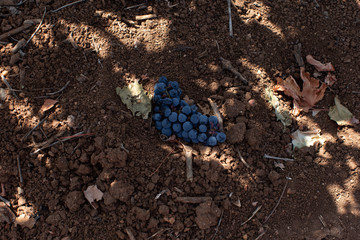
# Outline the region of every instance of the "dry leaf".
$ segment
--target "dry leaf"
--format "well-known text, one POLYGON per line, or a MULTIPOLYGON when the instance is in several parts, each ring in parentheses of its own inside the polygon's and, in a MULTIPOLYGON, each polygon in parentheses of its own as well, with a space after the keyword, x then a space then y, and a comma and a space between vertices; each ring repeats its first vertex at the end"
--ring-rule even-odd
POLYGON ((279 162, 274 162, 274 166, 280 168, 282 170, 286 169, 285 168, 284 164, 279 162))
POLYGON ((277 78, 277 85, 272 89, 275 91, 284 91, 285 94, 293 98, 294 108, 294 115, 298 115, 302 109, 306 112, 311 108, 319 101, 323 98, 326 88, 326 84, 322 83, 320 87, 320 81, 310 76, 310 74, 306 72, 304 67, 300 67, 300 75, 303 82, 303 90, 300 92, 300 88, 293 77, 290 76, 284 80, 280 78, 277 78))
POLYGON ((315 70, 322 71, 335 71, 335 69, 331 63, 328 63, 324 64, 319 61, 315 59, 310 55, 307 55, 306 58, 307 62, 312 65, 317 69, 315 70))
POLYGON ((269 88, 266 88, 265 90, 265 94, 266 98, 270 104, 271 104, 275 111, 275 114, 277 118, 277 120, 281 121, 284 126, 285 127, 290 126, 292 122, 292 117, 291 119, 290 113, 286 108, 284 103, 278 99, 278 97, 274 95, 273 91, 269 88))
POLYGON ((34 224, 35 224, 36 220, 28 215, 24 214, 22 214, 17 217, 16 216, 15 224, 19 224, 20 225, 23 227, 28 227, 29 229, 33 228, 34 224))
POLYGON ((88 187, 84 192, 85 197, 89 202, 91 204, 95 201, 93 200, 99 201, 101 200, 103 196, 103 192, 98 189, 96 185, 92 185, 88 187))
POLYGON ((298 130, 291 134, 293 148, 297 148, 308 147, 312 146, 314 143, 319 141, 322 145, 323 144, 325 140, 320 136, 319 131, 316 130, 312 131, 302 131, 298 130))
POLYGON ((330 114, 328 114, 331 120, 336 121, 338 125, 342 126, 349 125, 354 125, 359 123, 359 120, 354 117, 353 116, 353 115, 346 107, 341 104, 339 98, 338 100, 338 96, 335 96, 334 102, 335 100, 335 105, 331 107, 330 106, 329 113, 330 114))
POLYGON ((326 76, 324 81, 328 86, 332 86, 336 81, 337 80, 334 74, 333 74, 329 72, 328 72, 327 76, 326 76))
POLYGON ((45 99, 44 103, 39 111, 39 113, 43 113, 50 109, 58 102, 57 100, 49 99, 45 99))

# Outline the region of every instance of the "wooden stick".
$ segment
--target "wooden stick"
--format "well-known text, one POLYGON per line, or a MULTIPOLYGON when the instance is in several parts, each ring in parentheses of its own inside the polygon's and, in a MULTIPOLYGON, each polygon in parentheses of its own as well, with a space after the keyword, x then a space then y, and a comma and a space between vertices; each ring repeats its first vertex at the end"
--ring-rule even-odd
POLYGON ((15 92, 12 88, 11 86, 6 79, 3 74, 1 74, 1 78, 2 80, 14 96, 14 98, 15 96, 18 100, 19 98, 15 92))
POLYGON ((157 16, 156 14, 149 14, 145 15, 139 15, 135 17, 135 20, 138 21, 146 20, 154 18, 158 17, 157 16))
POLYGON ((231 0, 226 1, 228 2, 228 6, 229 22, 229 33, 230 37, 233 37, 233 29, 232 24, 231 9, 231 0))
POLYGON ((175 200, 176 202, 187 203, 195 204, 202 203, 210 201, 212 201, 212 198, 210 197, 177 197, 175 200))
POLYGON ((22 48, 23 49, 25 48, 35 35, 39 30, 43 22, 46 12, 46 6, 41 20, 38 26, 34 32, 22 48))
POLYGON ((246 84, 248 84, 248 80, 244 77, 243 78, 242 74, 237 71, 232 65, 230 61, 221 57, 220 58, 222 65, 223 69, 229 70, 231 72, 235 75, 242 81, 246 84))
POLYGON ((126 228, 125 230, 130 240, 136 240, 133 233, 132 232, 130 228, 126 228))
POLYGON ((0 36, 0 40, 2 40, 6 38, 8 38, 8 37, 21 32, 27 29, 38 22, 37 21, 41 22, 40 21, 40 20, 33 19, 35 20, 28 20, 24 21, 23 25, 19 27, 9 31, 8 32, 1 35, 0 36))
POLYGON ((74 5, 78 3, 84 2, 87 0, 79 0, 74 2, 73 2, 65 5, 54 10, 49 11, 52 13, 53 13, 58 11, 64 8, 74 5))
POLYGON ((214 114, 218 120, 220 126, 220 130, 223 132, 224 131, 223 126, 223 120, 216 104, 213 100, 212 102, 212 99, 208 98, 208 100, 213 110, 214 114))

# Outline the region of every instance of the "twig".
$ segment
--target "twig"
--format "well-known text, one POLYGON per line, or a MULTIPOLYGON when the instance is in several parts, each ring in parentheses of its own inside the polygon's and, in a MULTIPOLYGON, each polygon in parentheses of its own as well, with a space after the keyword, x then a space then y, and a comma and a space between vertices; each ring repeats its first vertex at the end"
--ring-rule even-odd
POLYGON ((6 79, 2 73, 1 76, 2 80, 14 96, 15 98, 19 99, 19 98, 15 92, 12 88, 11 86, 6 79))
POLYGON ((290 161, 295 161, 295 160, 290 158, 286 158, 276 157, 265 154, 264 153, 264 158, 271 159, 279 160, 290 161))
POLYGON ((151 239, 158 235, 159 234, 164 232, 170 230, 170 228, 165 228, 167 229, 163 229, 155 233, 146 239, 147 240, 151 239))
POLYGON ((262 205, 258 206, 252 214, 246 221, 241 224, 241 226, 245 224, 251 220, 262 207, 262 205))
POLYGON ((18 52, 26 43, 26 40, 24 39, 20 39, 22 40, 19 40, 15 46, 11 49, 11 51, 13 54, 18 52))
POLYGON ((128 153, 129 153, 129 150, 125 148, 123 143, 121 143, 120 146, 121 149, 128 153))
POLYGON ((257 240, 261 238, 266 232, 267 231, 264 231, 260 233, 254 240, 257 240))
POLYGON ((25 20, 22 26, 19 27, 9 31, 8 32, 1 35, 0 36, 0 40, 4 39, 11 36, 12 35, 19 33, 25 30, 30 27, 34 24, 37 23, 38 20, 34 19, 35 20, 25 20))
POLYGON ((23 142, 33 131, 43 123, 46 119, 46 116, 45 118, 41 120, 38 124, 27 133, 26 134, 22 139, 23 142))
POLYGON ((1 0, 0 2, 0 6, 19 6, 26 2, 27 0, 22 1, 18 3, 13 2, 15 1, 9 0, 1 0))
POLYGON ((128 235, 129 239, 132 240, 136 240, 130 228, 126 228, 125 230, 128 235))
POLYGON ((127 10, 139 7, 144 6, 146 6, 146 3, 141 3, 143 4, 139 4, 131 6, 125 8, 125 10, 127 10))
POLYGON ((163 194, 169 191, 169 189, 164 189, 166 190, 162 190, 160 193, 156 195, 155 200, 159 199, 163 194))
POLYGON ((0 200, 4 202, 6 205, 10 207, 11 205, 10 201, 6 199, 1 196, 0 195, 0 200))
POLYGON ((152 177, 160 168, 165 162, 168 157, 174 152, 174 149, 171 149, 173 150, 169 153, 168 154, 162 161, 158 167, 154 172, 149 175, 149 177, 152 177))
POLYGON ((73 2, 65 5, 54 10, 49 11, 52 13, 53 13, 58 11, 64 8, 77 4, 83 2, 87 1, 85 0, 79 0, 74 2, 73 2))
POLYGON ((320 221, 325 228, 327 227, 327 224, 326 224, 322 215, 318 215, 320 216, 318 217, 320 221))
POLYGON ((186 175, 187 181, 193 182, 193 177, 192 160, 192 148, 183 144, 182 144, 184 148, 186 163, 186 175))
POLYGON ((281 200, 284 194, 288 184, 289 180, 289 178, 286 178, 287 180, 282 192, 277 203, 274 208, 271 212, 265 219, 264 223, 266 223, 271 216, 273 214, 280 203, 281 200))
POLYGON ((223 213, 225 211, 222 210, 220 218, 217 225, 215 229, 215 232, 212 238, 212 240, 214 240, 216 236, 216 235, 218 232, 220 225, 222 221, 223 213))
POLYGON ((38 26, 34 32, 25 44, 21 49, 25 49, 25 48, 35 35, 39 30, 43 23, 44 18, 46 13, 46 7, 45 7, 43 15, 41 21, 38 26))
POLYGON ((237 151, 240 158, 240 159, 244 165, 248 168, 250 168, 249 164, 246 162, 241 153, 239 149, 240 148, 236 148, 237 151))
POLYGON ((1 191, 0 196, 6 196, 5 186, 4 183, 1 183, 1 191))
POLYGON ((177 197, 175 200, 176 202, 187 203, 195 204, 202 203, 210 201, 212 201, 212 198, 210 197, 177 197))
POLYGON ((248 84, 248 80, 244 77, 243 78, 242 74, 237 71, 232 65, 230 61, 221 57, 220 58, 222 65, 223 69, 229 70, 231 72, 239 78, 244 84, 248 84))
POLYGON ((70 83, 70 79, 61 89, 55 92, 50 93, 46 93, 46 95, 49 95, 47 96, 51 95, 55 95, 62 92, 69 84, 70 83))
POLYGON ((318 4, 317 0, 313 0, 315 4, 315 7, 318 8, 320 7, 319 2, 318 4))
POLYGON ((208 100, 213 110, 214 114, 218 120, 221 132, 222 131, 224 130, 223 127, 223 120, 216 104, 213 100, 212 102, 212 99, 208 98, 208 100))
POLYGON ((299 66, 300 67, 305 67, 304 61, 303 60, 301 56, 301 48, 302 46, 300 42, 299 44, 295 45, 294 48, 294 55, 299 66))
POLYGON ((141 15, 135 16, 135 20, 138 21, 146 20, 154 18, 158 17, 157 16, 156 14, 149 14, 145 15, 141 15))
POLYGON ((20 183, 23 183, 23 179, 21 169, 20 163, 20 159, 18 155, 17 157, 17 161, 18 169, 19 173, 20 183))
POLYGON ((229 33, 230 37, 233 37, 233 29, 232 24, 231 9, 231 0, 226 1, 228 2, 228 6, 229 22, 229 33))
POLYGON ((217 40, 215 40, 216 45, 217 47, 218 53, 220 56, 220 48, 217 40))

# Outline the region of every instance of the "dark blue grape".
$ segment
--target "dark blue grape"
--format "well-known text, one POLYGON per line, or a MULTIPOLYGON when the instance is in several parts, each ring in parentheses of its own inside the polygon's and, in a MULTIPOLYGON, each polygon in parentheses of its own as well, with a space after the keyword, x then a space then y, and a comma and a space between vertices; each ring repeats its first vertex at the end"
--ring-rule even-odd
POLYGON ((188 121, 186 121, 183 125, 184 132, 185 131, 190 131, 193 127, 193 125, 188 121))
POLYGON ((189 138, 188 132, 186 131, 182 131, 182 136, 185 140, 185 138, 189 138))
POLYGON ((191 108, 189 106, 185 106, 182 108, 182 112, 186 115, 189 115, 191 112, 191 108))
POLYGON ((183 91, 179 88, 177 89, 178 93, 178 96, 181 96, 182 92, 183 91))
POLYGON ((161 76, 158 81, 160 83, 164 83, 166 86, 168 83, 168 81, 166 77, 165 76, 161 76))
POLYGON ((185 114, 181 113, 178 115, 178 120, 180 123, 184 123, 187 119, 187 116, 185 114))
POLYGON ((163 126, 162 128, 162 121, 156 121, 155 124, 156 129, 158 130, 162 130, 163 126))
POLYGON ((225 143, 226 137, 225 133, 221 132, 219 132, 216 136, 217 142, 223 143, 224 141, 225 143))
POLYGON ((207 126, 202 124, 202 125, 199 126, 199 131, 203 133, 206 133, 207 131, 207 126))
POLYGON ((161 95, 164 91, 165 93, 166 87, 167 86, 163 83, 156 83, 154 87, 155 91, 155 94, 159 94, 161 95))
POLYGON ((214 126, 218 124, 218 120, 216 116, 210 116, 209 119, 208 118, 210 124, 214 124, 212 125, 214 126))
POLYGON ((167 105, 171 105, 173 102, 171 98, 163 98, 165 99, 161 99, 160 102, 163 104, 167 105))
POLYGON ((172 105, 175 107, 179 106, 180 102, 180 98, 176 97, 177 98, 173 98, 172 101, 173 101, 172 105))
POLYGON ((169 93, 170 97, 174 98, 177 97, 178 97, 178 91, 174 89, 170 90, 169 93))
POLYGON ((205 115, 200 115, 199 119, 200 123, 201 124, 206 125, 208 122, 208 117, 205 115))
POLYGON ((172 112, 170 109, 171 108, 166 108, 164 112, 163 112, 165 117, 169 117, 172 112))
POLYGON ((168 118, 170 122, 174 123, 175 122, 178 120, 178 114, 176 112, 172 112, 169 116, 168 118))
POLYGON ((174 81, 171 81, 167 84, 169 85, 174 89, 178 89, 179 87, 179 86, 178 82, 174 81))
POLYGON ((155 95, 154 98, 154 102, 158 104, 160 104, 161 98, 161 96, 159 95, 155 95))
POLYGON ((210 136, 207 141, 207 143, 206 141, 207 145, 211 146, 215 146, 217 143, 217 141, 215 137, 214 136, 210 136))
POLYGON ((168 119, 164 119, 163 121, 162 119, 162 127, 165 128, 170 128, 171 127, 171 123, 168 119))
POLYGON ((189 105, 186 101, 182 100, 181 100, 180 104, 182 107, 186 106, 190 106, 189 105))
POLYGON ((189 138, 193 140, 193 139, 197 139, 197 137, 198 135, 196 130, 194 129, 192 129, 190 130, 188 136, 189 134, 189 138))
POLYGON ((163 134, 169 137, 172 135, 172 131, 171 128, 164 128, 161 130, 162 134, 163 134))
POLYGON ((181 132, 182 128, 181 124, 179 123, 174 123, 172 126, 173 131, 177 133, 180 132, 181 132))
POLYGON ((156 114, 152 114, 154 115, 152 116, 155 121, 158 121, 162 119, 162 117, 160 113, 154 113, 156 114))
POLYGON ((160 107, 159 106, 155 106, 153 110, 155 111, 153 112, 157 112, 155 113, 160 112, 160 107))
POLYGON ((194 124, 195 127, 199 122, 199 115, 197 114, 192 114, 191 119, 190 117, 190 121, 194 124))
POLYGON ((207 135, 204 133, 202 133, 198 135, 198 141, 204 143, 202 142, 206 142, 207 138, 207 135))
POLYGON ((192 113, 196 113, 198 109, 196 105, 191 105, 191 109, 192 113))

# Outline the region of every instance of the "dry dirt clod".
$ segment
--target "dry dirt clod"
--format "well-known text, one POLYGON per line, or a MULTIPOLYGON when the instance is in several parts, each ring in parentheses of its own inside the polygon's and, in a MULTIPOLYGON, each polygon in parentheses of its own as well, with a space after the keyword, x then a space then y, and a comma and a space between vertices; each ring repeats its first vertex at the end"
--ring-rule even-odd
POLYGON ((85 204, 85 199, 83 193, 80 191, 74 191, 72 192, 71 192, 66 196, 65 203, 67 207, 68 207, 71 212, 74 212, 80 209, 80 207, 84 202, 85 204))
POLYGON ((126 203, 128 202, 134 190, 134 188, 132 185, 115 180, 115 181, 110 184, 109 192, 114 198, 126 203))
POLYGON ((196 216, 195 221, 197 225, 200 229, 207 229, 218 224, 218 219, 219 218, 221 214, 221 210, 218 208, 214 202, 209 201, 201 204, 196 208, 196 216))

